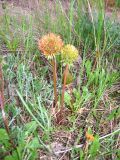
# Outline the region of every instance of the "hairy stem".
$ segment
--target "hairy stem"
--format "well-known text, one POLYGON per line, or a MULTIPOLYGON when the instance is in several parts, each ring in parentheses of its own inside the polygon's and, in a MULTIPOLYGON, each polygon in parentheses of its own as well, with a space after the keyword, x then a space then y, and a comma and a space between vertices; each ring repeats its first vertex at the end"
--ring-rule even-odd
POLYGON ((53 77, 54 91, 54 106, 56 107, 58 99, 57 94, 57 72, 56 59, 54 57, 52 61, 53 73, 53 77))
POLYGON ((63 76, 64 76, 63 79, 63 84, 62 91, 61 104, 61 111, 63 109, 64 103, 64 99, 65 89, 67 76, 68 72, 68 67, 69 69, 68 65, 68 63, 65 68, 65 70, 63 76))

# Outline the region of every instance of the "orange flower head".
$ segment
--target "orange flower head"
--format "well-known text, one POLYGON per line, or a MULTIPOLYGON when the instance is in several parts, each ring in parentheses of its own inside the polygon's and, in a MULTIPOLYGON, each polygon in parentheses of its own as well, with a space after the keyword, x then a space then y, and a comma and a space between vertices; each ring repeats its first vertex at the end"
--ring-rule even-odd
POLYGON ((41 38, 38 42, 38 47, 40 51, 42 51, 43 54, 47 57, 52 57, 57 54, 57 53, 61 51, 63 44, 63 42, 59 35, 57 35, 53 33, 50 33, 46 35, 41 38))
POLYGON ((92 134, 88 133, 86 133, 86 138, 87 140, 92 142, 93 140, 94 142, 94 136, 92 134))

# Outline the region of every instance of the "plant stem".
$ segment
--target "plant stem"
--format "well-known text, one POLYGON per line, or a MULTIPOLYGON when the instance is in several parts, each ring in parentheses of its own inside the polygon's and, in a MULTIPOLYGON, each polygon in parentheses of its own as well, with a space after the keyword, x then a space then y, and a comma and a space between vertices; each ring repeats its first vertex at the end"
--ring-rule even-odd
POLYGON ((64 102, 64 98, 65 90, 66 82, 68 71, 68 67, 69 69, 68 65, 68 63, 65 68, 65 70, 63 76, 64 76, 63 79, 63 84, 62 91, 61 104, 61 111, 63 108, 64 102))
POLYGON ((54 91, 54 106, 56 107, 58 99, 57 96, 57 73, 56 69, 57 71, 56 60, 54 56, 52 61, 53 73, 53 77, 54 91))
POLYGON ((10 136, 10 132, 8 122, 8 120, 5 114, 4 107, 4 85, 3 74, 2 69, 2 65, 0 62, 0 107, 2 114, 2 116, 5 128, 8 135, 10 139, 10 142, 13 148, 16 149, 16 147, 13 142, 10 136))

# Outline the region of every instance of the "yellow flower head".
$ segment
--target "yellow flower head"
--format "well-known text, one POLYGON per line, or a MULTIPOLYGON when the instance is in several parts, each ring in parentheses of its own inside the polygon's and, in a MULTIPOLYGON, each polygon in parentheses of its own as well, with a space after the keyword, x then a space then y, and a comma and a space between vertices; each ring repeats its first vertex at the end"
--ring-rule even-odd
POLYGON ((78 56, 79 56, 78 51, 73 45, 67 44, 69 45, 64 46, 61 51, 61 56, 63 63, 71 65, 72 63, 73 65, 73 62, 77 60, 78 56))
POLYGON ((43 54, 48 57, 52 57, 53 56, 59 52, 60 52, 61 49, 63 45, 63 42, 59 35, 57 35, 53 33, 50 33, 46 35, 41 38, 38 42, 38 47, 40 51, 42 51, 43 54))

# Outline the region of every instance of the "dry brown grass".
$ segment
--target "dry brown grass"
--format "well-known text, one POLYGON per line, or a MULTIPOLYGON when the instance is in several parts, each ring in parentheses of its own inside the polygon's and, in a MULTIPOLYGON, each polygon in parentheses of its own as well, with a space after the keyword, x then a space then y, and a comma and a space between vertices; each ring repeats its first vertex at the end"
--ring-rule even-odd
POLYGON ((115 0, 105 0, 106 7, 107 6, 113 7, 115 4, 115 0))

